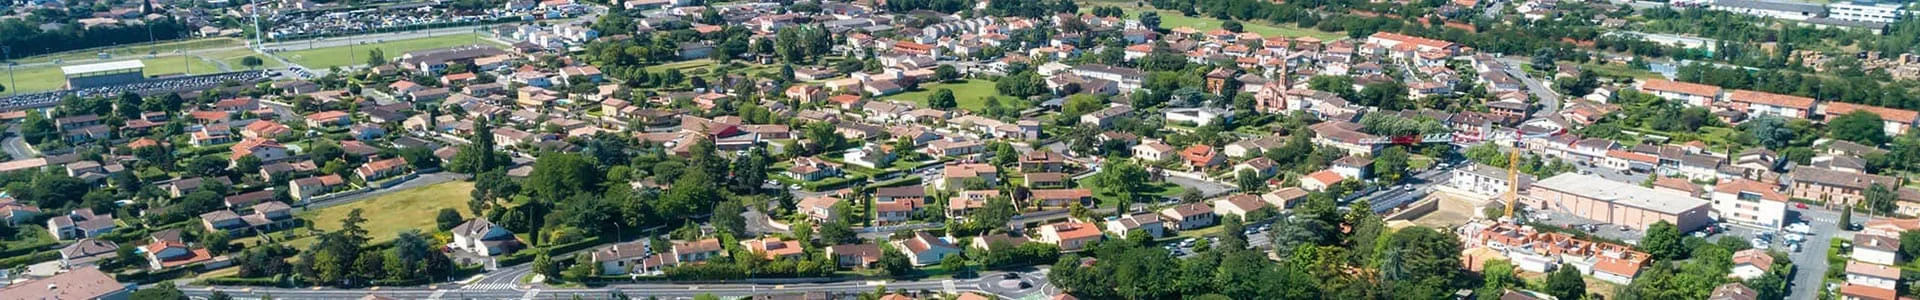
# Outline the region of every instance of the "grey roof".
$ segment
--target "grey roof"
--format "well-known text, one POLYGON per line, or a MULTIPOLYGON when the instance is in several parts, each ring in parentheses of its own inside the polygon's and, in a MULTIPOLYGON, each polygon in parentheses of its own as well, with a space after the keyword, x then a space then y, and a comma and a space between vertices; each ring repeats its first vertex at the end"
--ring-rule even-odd
POLYGON ((1767 1, 1745 0, 1718 0, 1714 2, 1714 6, 1720 6, 1779 11, 1808 13, 1822 13, 1826 11, 1824 6, 1817 4, 1797 2, 1783 2, 1767 1))
POLYGON ((1847 20, 1822 17, 1815 17, 1803 21, 1803 22, 1822 25, 1850 27, 1872 29, 1883 29, 1889 25, 1888 23, 1847 20))
POLYGON ((117 244, 111 241, 91 238, 85 238, 65 247, 61 251, 62 255, 70 259, 86 257, 102 254, 111 254, 116 252, 119 247, 117 244))
POLYGON ((1708 206, 1707 201, 1689 197, 1685 195, 1659 192, 1641 186, 1603 179, 1589 175, 1575 174, 1563 174, 1536 182, 1533 186, 1548 189, 1582 197, 1603 200, 1619 205, 1634 207, 1675 215, 1691 210, 1708 206))

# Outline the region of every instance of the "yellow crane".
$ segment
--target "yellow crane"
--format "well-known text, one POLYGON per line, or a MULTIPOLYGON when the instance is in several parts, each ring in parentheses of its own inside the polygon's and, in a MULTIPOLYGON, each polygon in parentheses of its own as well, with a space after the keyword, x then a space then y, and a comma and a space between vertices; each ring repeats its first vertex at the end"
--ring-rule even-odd
POLYGON ((1508 191, 1503 195, 1505 199, 1505 213, 1502 220, 1506 222, 1516 222, 1513 217, 1514 207, 1516 206, 1518 197, 1518 165, 1520 156, 1518 145, 1509 149, 1509 162, 1507 167, 1508 177, 1508 191))

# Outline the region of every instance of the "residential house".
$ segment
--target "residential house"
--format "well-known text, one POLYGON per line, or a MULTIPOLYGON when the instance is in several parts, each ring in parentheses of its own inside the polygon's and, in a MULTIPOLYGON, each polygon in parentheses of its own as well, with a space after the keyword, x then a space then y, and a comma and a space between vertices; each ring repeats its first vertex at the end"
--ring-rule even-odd
POLYGON ((367 162, 354 170, 354 174, 364 181, 373 181, 397 175, 405 174, 409 165, 405 158, 396 158, 387 159, 367 162))
POLYGON ((925 231, 917 231, 909 239, 890 241, 891 245, 907 256, 914 266, 924 266, 938 264, 948 256, 960 254, 961 249, 942 238, 936 237, 925 231))
POLYGON ((1742 178, 1721 180, 1715 187, 1712 196, 1713 206, 1722 221, 1758 227, 1770 230, 1779 228, 1785 224, 1786 210, 1788 197, 1774 185, 1742 178))
POLYGON ((1854 285, 1861 285, 1891 290, 1896 289, 1901 277, 1901 270, 1896 267, 1868 263, 1857 261, 1849 261, 1845 267, 1846 283, 1854 285))
POLYGON ((1137 230, 1146 233, 1152 238, 1156 239, 1164 236, 1165 230, 1163 223, 1157 214, 1151 213, 1135 213, 1107 219, 1105 222, 1105 231, 1110 234, 1118 238, 1124 239, 1128 238, 1129 233, 1137 230))
POLYGON ((765 260, 799 260, 805 256, 804 250, 800 243, 793 241, 789 241, 776 237, 765 237, 765 238, 746 240, 740 242, 741 246, 749 252, 761 254, 765 260))
POLYGON ((448 246, 455 250, 468 252, 481 256, 493 256, 509 254, 519 248, 519 243, 512 233, 503 226, 491 222, 484 218, 474 218, 452 228, 453 243, 448 246))
POLYGON ((825 222, 829 220, 834 220, 840 217, 833 207, 839 204, 842 200, 836 197, 823 195, 805 198, 796 205, 796 209, 803 213, 816 222, 825 222))
POLYGON ((1188 203, 1164 209, 1159 212, 1164 222, 1169 223, 1168 227, 1177 230, 1191 230, 1211 226, 1217 223, 1217 215, 1214 214, 1213 208, 1203 203, 1188 203))
POLYGON ((1751 116, 1761 116, 1768 115, 1791 118, 1806 119, 1812 113, 1816 100, 1812 98, 1745 90, 1735 90, 1728 94, 1729 108, 1746 113, 1751 116))
POLYGON ((1259 196, 1250 194, 1235 194, 1225 198, 1216 200, 1212 202, 1214 216, 1234 216, 1244 218, 1251 212, 1267 207, 1267 203, 1259 196))
POLYGON ((330 175, 311 177, 293 180, 289 182, 289 192, 295 200, 303 203, 310 200, 316 196, 329 193, 344 187, 346 182, 340 175, 330 175))
POLYGON ((1103 236, 1101 230, 1093 224, 1074 221, 1044 225, 1039 228, 1037 242, 1057 245, 1062 252, 1075 252, 1083 249, 1090 243, 1100 240, 1103 236))
POLYGON ((943 170, 943 179, 937 183, 939 188, 948 190, 957 189, 965 189, 968 181, 976 181, 981 182, 990 187, 999 185, 999 170, 994 166, 989 164, 971 163, 964 164, 949 164, 943 170))
POLYGON ((81 208, 70 211, 67 215, 55 216, 47 220, 47 228, 56 240, 65 240, 94 237, 112 232, 117 227, 114 218, 110 215, 95 214, 92 208, 81 208))
POLYGON ((1763 250, 1753 249, 1739 251, 1734 253, 1732 258, 1733 266, 1730 271, 1728 276, 1745 280, 1752 280, 1768 273, 1771 269, 1775 259, 1763 250))
POLYGON ((94 265, 98 261, 116 258, 119 245, 109 240, 90 238, 83 238, 60 249, 60 267, 64 269, 74 269, 94 265))
POLYGON ((804 181, 816 181, 831 177, 836 177, 842 174, 841 164, 814 157, 799 157, 792 160, 793 165, 787 169, 786 174, 788 177, 804 181))
POLYGON ((1855 205, 1864 198, 1864 192, 1873 185, 1882 185, 1890 188, 1900 186, 1897 179, 1887 176, 1867 174, 1860 174, 1816 168, 1798 168, 1790 174, 1792 197, 1796 198, 1809 199, 1839 205, 1855 205))
POLYGON ((826 253, 833 258, 838 266, 844 268, 871 268, 878 262, 882 255, 882 250, 878 245, 872 244, 844 244, 826 247, 826 253))
POLYGON ((590 254, 590 259, 594 262, 600 264, 601 275, 623 275, 639 271, 638 268, 646 258, 652 256, 649 240, 641 240, 627 243, 618 243, 608 247, 596 250, 590 254))

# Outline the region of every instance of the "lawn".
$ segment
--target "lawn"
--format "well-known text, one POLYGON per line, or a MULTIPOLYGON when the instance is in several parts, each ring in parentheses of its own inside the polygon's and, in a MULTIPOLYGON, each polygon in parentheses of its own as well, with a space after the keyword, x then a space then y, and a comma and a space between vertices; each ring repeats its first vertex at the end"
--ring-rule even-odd
POLYGON ((463 216, 474 216, 465 205, 474 184, 466 181, 454 181, 400 191, 355 202, 302 213, 302 217, 313 223, 315 228, 324 231, 338 230, 343 219, 354 209, 361 209, 363 218, 367 220, 363 225, 374 243, 393 239, 397 233, 409 229, 420 229, 423 233, 436 231, 436 218, 441 208, 452 208, 461 212, 463 216))
MULTIPOLYGON (((12 76, 13 84, 8 84, 7 78, 0 77, 0 84, 5 84, 9 93, 14 92, 27 93, 54 90, 62 88, 65 83, 65 77, 59 67, 95 63, 99 61, 91 61, 84 63, 68 63, 60 65, 47 65, 14 69, 12 76)), ((217 72, 217 67, 203 60, 191 57, 182 60, 182 56, 174 55, 140 60, 146 65, 145 74, 149 76, 180 73, 201 74, 217 72)))
MULTIPOLYGON (((1150 182, 1144 189, 1143 197, 1149 197, 1149 203, 1137 203, 1132 206, 1137 208, 1158 203, 1167 198, 1179 197, 1184 191, 1184 187, 1179 185, 1164 181, 1159 181, 1155 182, 1150 182)), ((1095 199, 1099 202, 1098 206, 1101 208, 1113 208, 1117 207, 1121 200, 1118 195, 1100 192, 1100 189, 1094 187, 1093 176, 1077 181, 1075 186, 1081 188, 1085 188, 1096 191, 1094 194, 1095 199)))
MULTIPOLYGON (((981 110, 984 106, 986 97, 995 96, 1002 96, 997 92, 994 81, 979 79, 972 79, 957 83, 945 83, 921 84, 919 90, 882 97, 885 99, 896 100, 914 103, 919 107, 928 107, 927 100, 936 90, 943 88, 950 89, 953 93, 959 108, 974 111, 981 110)), ((1019 106, 1025 101, 1008 101, 1013 99, 1002 99, 1002 105, 1019 106)))
POLYGON ((293 62, 312 69, 326 69, 335 67, 365 64, 367 52, 379 48, 388 59, 398 58, 408 52, 422 50, 471 45, 484 45, 501 48, 503 45, 482 39, 476 34, 468 33, 413 39, 389 41, 346 46, 318 48, 285 52, 278 55, 293 62))

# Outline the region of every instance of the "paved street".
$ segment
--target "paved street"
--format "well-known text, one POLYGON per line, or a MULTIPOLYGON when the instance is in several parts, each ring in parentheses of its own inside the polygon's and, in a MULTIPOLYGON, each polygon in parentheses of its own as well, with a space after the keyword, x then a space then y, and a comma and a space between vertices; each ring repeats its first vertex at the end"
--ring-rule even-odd
POLYGON ((1508 66, 1506 72, 1522 82, 1528 91, 1539 99, 1542 105, 1541 110, 1535 115, 1553 115, 1562 107, 1560 95, 1553 89, 1547 86, 1539 80, 1532 78, 1522 67, 1522 63, 1530 63, 1525 57, 1517 56, 1504 56, 1497 59, 1508 66))
POLYGON ((781 284, 767 283, 713 284, 657 282, 630 284, 617 284, 594 288, 533 288, 515 287, 502 289, 495 285, 441 286, 414 288, 345 289, 224 288, 185 287, 181 290, 192 298, 203 299, 217 289, 241 299, 257 299, 264 296, 270 296, 276 299, 351 299, 373 294, 405 299, 569 299, 577 295, 584 298, 602 298, 616 291, 635 298, 657 297, 669 299, 679 299, 705 294, 727 297, 739 297, 783 293, 827 292, 840 293, 870 292, 881 286, 893 291, 964 292, 983 292, 1009 298, 1016 298, 1037 295, 1053 290, 1046 283, 1044 268, 1015 272, 1015 278, 1010 279, 1003 277, 1007 272, 989 271, 980 273, 981 277, 964 279, 938 279, 895 281, 842 281, 826 283, 797 283, 781 284))
POLYGON ((32 158, 38 156, 38 152, 30 145, 24 141, 17 126, 9 126, 6 132, 7 134, 4 140, 0 140, 0 149, 4 149, 4 152, 9 156, 11 160, 16 160, 32 158))

